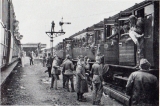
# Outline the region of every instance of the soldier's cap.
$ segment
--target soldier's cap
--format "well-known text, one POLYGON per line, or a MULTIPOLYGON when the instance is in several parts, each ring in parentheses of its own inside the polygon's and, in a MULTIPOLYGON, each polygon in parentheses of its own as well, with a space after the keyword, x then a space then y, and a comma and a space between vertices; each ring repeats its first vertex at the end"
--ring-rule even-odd
POLYGON ((85 58, 84 57, 83 55, 79 55, 79 59, 81 58, 85 58))
POLYGON ((100 56, 101 54, 101 52, 99 50, 97 53, 97 56, 100 56))
POLYGON ((136 18, 135 15, 131 15, 130 17, 129 15, 129 21, 132 20, 137 20, 137 16, 136 18))
POLYGON ((140 62, 140 66, 143 68, 142 66, 145 66, 150 67, 151 65, 148 61, 147 59, 141 59, 140 62))
POLYGON ((87 61, 88 62, 92 61, 88 58, 87 61))
POLYGON ((101 62, 101 60, 100 56, 96 56, 95 60, 97 61, 95 62, 101 62))
POLYGON ((70 59, 71 57, 68 53, 66 56, 67 59, 70 59))
POLYGON ((85 56, 84 59, 87 59, 89 57, 85 56))

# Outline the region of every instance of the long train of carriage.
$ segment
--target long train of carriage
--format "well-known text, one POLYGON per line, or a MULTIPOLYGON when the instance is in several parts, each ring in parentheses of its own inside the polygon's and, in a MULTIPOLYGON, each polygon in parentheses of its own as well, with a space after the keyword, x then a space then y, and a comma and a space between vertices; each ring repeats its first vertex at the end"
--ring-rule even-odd
POLYGON ((19 21, 16 20, 15 12, 14 11, 14 7, 12 1, 13 0, 1 0, 0 3, 0 7, 2 7, 2 10, 0 10, 0 14, 3 14, 1 15, 0 16, 0 28, 1 38, 0 47, 1 49, 0 54, 1 58, 0 56, 1 64, 0 62, 1 74, 1 80, 0 84, 2 85, 5 81, 7 77, 14 68, 19 61, 18 55, 19 55, 21 48, 21 43, 20 41, 22 37, 23 36, 19 34, 18 29, 19 31, 19 25, 18 27, 19 21))
POLYGON ((125 95, 125 86, 127 82, 129 75, 133 72, 138 70, 138 68, 134 68, 135 65, 136 67, 136 46, 133 41, 129 41, 128 43, 125 43, 125 40, 129 38, 129 35, 122 36, 125 32, 125 30, 122 30, 124 26, 129 24, 128 19, 130 15, 134 15, 138 18, 140 17, 144 19, 144 58, 146 58, 151 64, 151 70, 150 72, 159 78, 159 22, 159 1, 144 1, 131 7, 111 17, 107 18, 104 19, 104 20, 73 35, 68 38, 64 39, 63 42, 59 43, 56 47, 56 54, 60 57, 64 59, 66 54, 70 54, 73 58, 73 62, 76 63, 77 58, 79 55, 88 56, 91 60, 91 65, 94 62, 96 53, 98 52, 102 53, 103 56, 104 54, 104 63, 109 65, 109 70, 104 75, 104 79, 107 84, 104 87, 104 92, 110 96, 110 97, 114 98, 119 101, 126 105, 129 105, 130 101, 130 97, 127 95, 125 95), (116 36, 112 36, 115 34, 115 28, 117 28, 118 32, 116 36))

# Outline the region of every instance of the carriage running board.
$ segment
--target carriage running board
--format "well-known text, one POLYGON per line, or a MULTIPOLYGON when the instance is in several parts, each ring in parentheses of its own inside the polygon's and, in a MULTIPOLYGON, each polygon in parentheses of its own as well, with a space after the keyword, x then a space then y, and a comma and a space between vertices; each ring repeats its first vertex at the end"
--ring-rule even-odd
POLYGON ((125 94, 114 89, 110 87, 106 86, 104 86, 103 89, 105 94, 109 95, 112 99, 113 98, 127 106, 131 105, 130 104, 130 96, 126 95, 125 94))

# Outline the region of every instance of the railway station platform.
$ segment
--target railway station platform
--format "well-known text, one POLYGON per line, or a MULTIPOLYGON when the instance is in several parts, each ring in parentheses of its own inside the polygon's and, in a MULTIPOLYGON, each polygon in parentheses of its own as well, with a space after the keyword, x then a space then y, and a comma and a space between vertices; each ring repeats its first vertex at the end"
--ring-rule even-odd
MULTIPOLYGON (((48 73, 45 73, 46 67, 43 67, 43 65, 40 59, 35 59, 34 64, 35 65, 30 65, 29 63, 29 59, 27 56, 26 61, 26 63, 24 67, 17 67, 15 71, 14 69, 12 72, 13 74, 11 78, 7 79, 7 82, 9 82, 3 92, 1 98, 1 104, 4 105, 56 105, 83 105, 81 106, 85 105, 89 106, 92 105, 92 92, 89 88, 89 92, 84 94, 84 95, 87 99, 87 102, 81 102, 77 101, 76 92, 67 92, 67 90, 62 87, 62 83, 63 79, 62 80, 62 75, 58 76, 60 77, 60 80, 58 80, 58 90, 56 90, 50 89, 50 83, 51 83, 48 77, 48 73)), ((103 94, 102 100, 101 102, 102 106, 111 106, 109 105, 116 106, 122 106, 122 104, 111 98, 107 95, 103 94)), ((76 78, 74 76, 74 85, 75 83, 76 78)))
POLYGON ((16 61, 10 65, 8 65, 10 66, 6 68, 2 71, 1 69, 1 79, 0 83, 1 87, 6 80, 14 68, 18 63, 18 61, 16 61))
MULTIPOLYGON (((5 83, 6 80, 11 73, 14 69, 18 63, 20 61, 17 60, 11 64, 3 70, 1 70, 1 75, 0 86, 4 85, 2 84, 5 83)), ((29 57, 25 57, 24 60, 24 64, 26 65, 29 61, 29 57)), ((18 66, 21 67, 21 65, 18 66)))

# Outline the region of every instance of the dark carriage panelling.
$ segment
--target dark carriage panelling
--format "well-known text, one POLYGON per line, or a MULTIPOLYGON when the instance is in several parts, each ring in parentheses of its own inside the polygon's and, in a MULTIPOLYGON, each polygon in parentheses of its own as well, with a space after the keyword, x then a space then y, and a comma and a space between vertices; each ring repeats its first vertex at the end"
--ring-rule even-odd
POLYGON ((89 49, 86 49, 86 52, 87 56, 91 59, 89 60, 93 60, 91 61, 95 60, 95 53, 94 55, 91 49, 92 48, 87 48, 89 49))
POLYGON ((78 47, 80 48, 73 48, 73 58, 75 59, 80 55, 87 56, 92 60, 96 59, 95 58, 95 55, 92 53, 91 48, 80 47, 82 48, 78 47))
POLYGON ((135 54, 134 43, 131 41, 127 43, 122 42, 121 46, 120 44, 119 47, 119 65, 132 65, 130 66, 135 65, 135 54))
POLYGON ((145 40, 145 44, 144 42, 145 48, 145 56, 151 64, 153 66, 154 66, 154 62, 153 58, 154 60, 153 55, 154 55, 153 52, 153 36, 157 36, 153 34, 154 29, 153 31, 154 23, 154 5, 152 4, 145 7, 145 18, 144 16, 145 20, 145 29, 144 27, 145 31, 145 34, 144 32, 145 38, 144 36, 145 40), (149 10, 151 11, 148 11, 149 10))
POLYGON ((118 64, 118 43, 116 42, 115 41, 113 45, 111 45, 112 43, 112 41, 106 41, 108 42, 104 44, 104 52, 105 62, 111 64, 118 64))
POLYGON ((79 48, 73 48, 73 59, 76 59, 81 53, 81 49, 79 48))
POLYGON ((64 59, 65 57, 68 53, 72 58, 72 52, 73 54, 72 49, 68 50, 69 51, 65 50, 63 57, 64 55, 64 59))
POLYGON ((57 50, 56 53, 58 57, 63 58, 63 50, 57 50))

